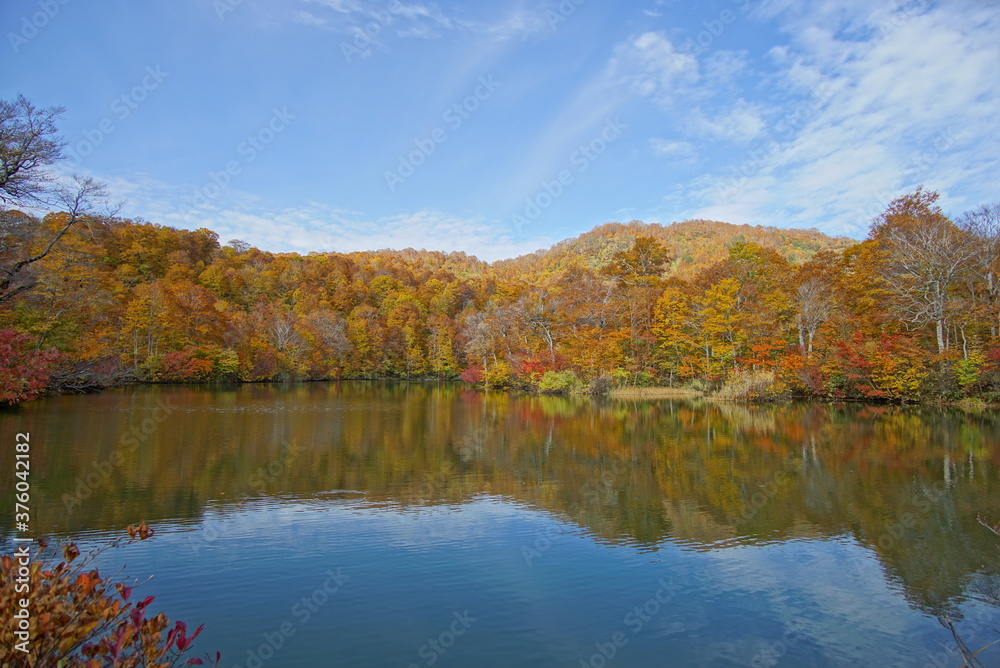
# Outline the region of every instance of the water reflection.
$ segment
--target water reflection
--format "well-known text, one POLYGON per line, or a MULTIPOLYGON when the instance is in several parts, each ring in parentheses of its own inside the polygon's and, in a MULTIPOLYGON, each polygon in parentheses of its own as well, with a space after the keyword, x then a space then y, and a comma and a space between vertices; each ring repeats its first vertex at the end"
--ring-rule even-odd
MULTIPOLYGON (((975 522, 976 512, 1000 519, 1000 427, 995 413, 901 407, 802 404, 763 407, 683 401, 649 402, 482 393, 454 384, 356 383, 139 388, 84 397, 54 397, 0 414, 3 434, 31 431, 35 523, 43 531, 56 533, 119 528, 135 520, 191 522, 269 499, 292 499, 311 504, 363 497, 364 502, 433 513, 487 495, 542 509, 582 528, 598 541, 654 548, 668 541, 691 551, 809 539, 844 540, 864 548, 836 567, 857 572, 884 570, 914 605, 935 614, 949 608, 974 576, 998 570, 997 539, 975 522)), ((0 475, 12 478, 12 460, 0 461, 0 475)), ((11 530, 9 513, 0 519, 0 529, 11 530)))

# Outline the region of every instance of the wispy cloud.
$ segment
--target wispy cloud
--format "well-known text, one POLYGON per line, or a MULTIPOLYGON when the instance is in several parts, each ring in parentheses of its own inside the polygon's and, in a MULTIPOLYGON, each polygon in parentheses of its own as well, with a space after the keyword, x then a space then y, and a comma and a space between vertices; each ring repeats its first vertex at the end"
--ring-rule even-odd
POLYGON ((678 92, 697 81, 699 77, 699 63, 693 55, 678 51, 666 35, 660 32, 647 32, 616 48, 611 65, 633 93, 644 97, 648 97, 665 106, 671 106, 678 97, 678 92))
MULTIPOLYGON (((962 4, 933 6, 928 2, 888 3, 874 7, 865 2, 823 2, 809 4, 771 0, 762 4, 756 16, 776 22, 791 41, 771 49, 768 55, 775 68, 767 82, 783 95, 770 97, 766 104, 731 97, 726 107, 710 104, 693 109, 685 129, 690 136, 743 142, 747 148, 735 152, 722 168, 691 182, 682 194, 673 192, 667 202, 693 216, 748 223, 821 228, 833 233, 864 236, 871 218, 893 198, 923 183, 942 191, 944 205, 961 209, 977 203, 965 200, 961 192, 995 192, 1000 143, 994 130, 1000 107, 995 70, 1000 58, 1000 19, 996 11, 971 11, 962 4)), ((703 100, 712 100, 712 83, 706 75, 699 82, 703 100)), ((637 92, 655 94, 667 86, 649 76, 647 88, 637 92)), ((669 61, 672 52, 660 45, 658 62, 669 61)), ((660 38, 646 38, 647 44, 660 43, 660 38)))
POLYGON ((693 160, 697 155, 694 145, 687 141, 669 140, 654 137, 649 140, 650 148, 653 153, 659 157, 668 158, 678 162, 688 162, 693 160))
POLYGON ((718 140, 727 140, 745 144, 760 137, 764 131, 766 124, 760 107, 740 98, 731 108, 722 111, 710 118, 701 110, 695 110, 688 121, 688 126, 693 133, 718 140))
POLYGON ((209 205, 192 211, 180 211, 175 205, 183 194, 175 187, 139 173, 131 179, 115 178, 105 179, 114 198, 128 200, 122 216, 138 212, 157 223, 187 229, 203 227, 216 231, 222 244, 237 238, 263 249, 275 252, 344 252, 370 250, 411 248, 446 251, 460 250, 489 261, 521 255, 555 243, 558 239, 543 237, 517 240, 509 227, 494 225, 480 217, 463 217, 430 209, 373 217, 362 212, 315 202, 295 207, 278 207, 256 195, 233 189, 209 205))
POLYGON ((447 11, 433 3, 406 3, 396 0, 301 0, 292 14, 293 19, 307 25, 349 35, 359 35, 375 44, 383 43, 386 33, 402 38, 437 39, 449 33, 460 32, 502 40, 520 38, 548 31, 552 28, 545 17, 548 6, 527 6, 522 2, 501 9, 499 17, 492 19, 478 18, 465 13, 447 11))

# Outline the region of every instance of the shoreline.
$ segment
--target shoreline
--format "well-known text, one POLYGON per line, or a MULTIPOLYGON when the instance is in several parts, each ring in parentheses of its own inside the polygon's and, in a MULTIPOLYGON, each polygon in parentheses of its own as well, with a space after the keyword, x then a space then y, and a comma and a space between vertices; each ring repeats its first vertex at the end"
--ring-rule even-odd
MULTIPOLYGON (((726 402, 757 405, 791 403, 802 401, 825 403, 858 403, 870 405, 900 405, 949 407, 967 410, 988 410, 1000 408, 1000 404, 976 396, 950 400, 939 398, 930 398, 903 400, 872 400, 823 397, 805 397, 791 396, 762 398, 721 398, 700 390, 652 386, 648 387, 622 387, 612 389, 600 394, 581 393, 582 396, 645 400, 668 399, 702 399, 714 402, 726 402)), ((134 381, 115 383, 104 386, 90 386, 85 389, 70 387, 54 388, 34 399, 0 405, 0 409, 10 409, 38 399, 57 396, 96 394, 121 388, 181 385, 222 386, 257 385, 338 382, 406 382, 429 383, 461 383, 480 390, 484 389, 482 383, 470 383, 454 378, 327 378, 321 379, 234 381, 192 381, 186 382, 134 381)), ((547 393, 526 391, 530 394, 557 396, 570 396, 576 393, 547 393)), ((512 388, 489 388, 500 391, 525 391, 512 388)))
POLYGON ((624 387, 610 390, 604 395, 613 398, 638 398, 647 399, 670 398, 698 398, 705 397, 704 392, 691 389, 663 387, 624 387))

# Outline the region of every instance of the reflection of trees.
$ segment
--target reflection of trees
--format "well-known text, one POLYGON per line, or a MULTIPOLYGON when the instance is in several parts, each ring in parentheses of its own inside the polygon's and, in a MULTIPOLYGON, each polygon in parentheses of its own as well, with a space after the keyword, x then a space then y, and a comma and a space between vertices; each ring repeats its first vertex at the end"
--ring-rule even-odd
POLYGON ((181 387, 46 399, 2 418, 43 446, 33 453, 32 475, 37 525, 57 531, 112 528, 138 519, 158 521, 199 517, 207 502, 263 495, 319 496, 335 490, 360 490, 370 499, 409 504, 458 503, 482 493, 502 495, 570 518, 600 539, 654 545, 670 537, 695 550, 721 544, 849 534, 872 548, 915 603, 935 612, 961 592, 973 574, 996 565, 996 548, 975 521, 977 511, 1000 517, 1000 428, 996 415, 895 407, 806 404, 761 407, 714 403, 616 401, 474 392, 456 385, 358 383, 246 386, 231 390, 181 387), (176 407, 167 420, 121 463, 80 505, 68 511, 60 500, 118 448, 123 433, 150 413, 164 396, 176 407))

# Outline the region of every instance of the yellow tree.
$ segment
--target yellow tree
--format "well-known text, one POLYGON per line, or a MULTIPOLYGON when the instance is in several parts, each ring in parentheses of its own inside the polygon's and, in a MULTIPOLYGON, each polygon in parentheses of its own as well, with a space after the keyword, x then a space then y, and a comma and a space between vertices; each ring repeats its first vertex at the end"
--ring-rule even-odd
POLYGON ((668 372, 671 387, 677 374, 683 377, 695 375, 699 358, 695 355, 693 368, 685 361, 690 359, 692 352, 697 352, 697 345, 692 337, 691 321, 693 316, 692 304, 688 286, 679 280, 668 284, 657 301, 655 309, 655 317, 652 330, 657 337, 661 348, 666 353, 663 357, 663 364, 668 372))
POLYGON ((711 286, 698 301, 696 313, 699 321, 698 334, 705 354, 706 370, 711 374, 723 374, 728 366, 735 366, 736 358, 745 342, 745 332, 741 324, 741 315, 738 309, 739 282, 734 278, 726 278, 711 286))

